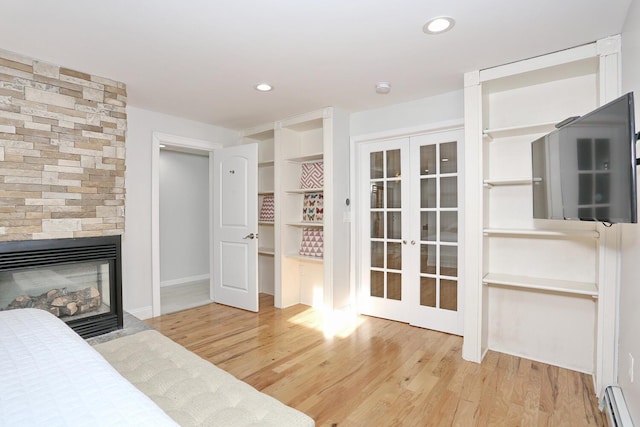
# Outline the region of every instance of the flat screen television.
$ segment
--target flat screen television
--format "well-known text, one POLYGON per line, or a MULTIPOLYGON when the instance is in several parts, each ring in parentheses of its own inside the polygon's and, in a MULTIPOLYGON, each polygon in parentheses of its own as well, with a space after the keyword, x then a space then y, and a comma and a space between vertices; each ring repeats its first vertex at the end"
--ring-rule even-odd
POLYGON ((633 92, 619 98, 561 126, 547 135, 532 142, 533 217, 537 219, 596 221, 610 224, 617 223, 637 223, 636 160, 633 92))

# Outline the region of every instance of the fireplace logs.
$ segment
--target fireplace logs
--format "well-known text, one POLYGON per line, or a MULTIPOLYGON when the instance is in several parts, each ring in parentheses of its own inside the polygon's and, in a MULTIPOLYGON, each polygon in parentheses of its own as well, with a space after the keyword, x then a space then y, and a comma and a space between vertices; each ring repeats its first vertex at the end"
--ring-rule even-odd
POLYGON ((53 289, 38 296, 19 295, 8 305, 7 309, 28 308, 37 308, 46 310, 59 317, 78 315, 98 310, 102 305, 101 296, 99 290, 94 287, 88 287, 81 290, 70 292, 65 288, 59 289, 53 289))

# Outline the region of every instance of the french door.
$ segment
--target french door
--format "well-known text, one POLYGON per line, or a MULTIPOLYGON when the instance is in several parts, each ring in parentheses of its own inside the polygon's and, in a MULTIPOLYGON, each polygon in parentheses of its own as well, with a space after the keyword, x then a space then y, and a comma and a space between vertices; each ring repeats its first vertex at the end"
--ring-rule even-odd
POLYGON ((459 182, 458 177, 458 147, 463 135, 461 130, 421 135, 362 144, 359 151, 359 241, 360 308, 362 313, 408 323, 418 326, 458 334, 462 333, 461 285, 458 279, 458 213, 459 182))

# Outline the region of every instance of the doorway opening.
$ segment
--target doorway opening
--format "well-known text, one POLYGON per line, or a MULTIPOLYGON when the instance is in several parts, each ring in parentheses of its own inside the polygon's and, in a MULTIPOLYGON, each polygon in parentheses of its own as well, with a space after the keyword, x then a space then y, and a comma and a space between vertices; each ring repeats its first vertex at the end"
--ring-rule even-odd
MULTIPOLYGON (((213 250, 212 245, 212 211, 211 207, 212 199, 209 189, 213 188, 212 160, 214 151, 222 148, 222 144, 196 139, 155 132, 152 136, 152 311, 154 318, 163 314, 162 303, 163 293, 167 301, 175 300, 166 309, 173 311, 195 304, 206 296, 204 303, 213 302, 212 287, 213 250), (200 252, 198 256, 199 269, 205 272, 184 277, 184 270, 180 271, 180 267, 174 267, 172 271, 162 271, 167 259, 178 256, 179 251, 184 250, 187 244, 182 241, 185 247, 173 247, 161 252, 162 240, 169 238, 179 243, 181 229, 173 230, 178 232, 168 237, 161 229, 161 223, 169 218, 161 218, 161 174, 162 170, 161 149, 163 153, 163 160, 175 160, 179 157, 179 162, 170 162, 174 167, 178 165, 201 164, 205 158, 208 165, 204 183, 198 182, 198 186, 207 188, 208 194, 207 199, 196 208, 206 213, 207 230, 201 233, 204 237, 204 243, 200 242, 201 247, 194 249, 200 252), (202 261, 202 255, 206 255, 206 260, 202 261)), ((172 211, 177 215, 185 209, 185 206, 163 206, 170 215, 172 211)))
POLYGON ((413 325, 454 334, 462 333, 464 282, 458 269, 460 258, 459 223, 463 213, 458 204, 458 196, 461 192, 458 164, 462 155, 463 131, 456 127, 431 131, 366 139, 356 146, 356 212, 360 221, 356 229, 356 256, 359 309, 361 313, 408 323, 413 325))
POLYGON ((160 149, 160 188, 159 192, 160 216, 160 265, 161 313, 165 314, 210 303, 209 280, 209 156, 207 152, 186 152, 169 147, 160 149))

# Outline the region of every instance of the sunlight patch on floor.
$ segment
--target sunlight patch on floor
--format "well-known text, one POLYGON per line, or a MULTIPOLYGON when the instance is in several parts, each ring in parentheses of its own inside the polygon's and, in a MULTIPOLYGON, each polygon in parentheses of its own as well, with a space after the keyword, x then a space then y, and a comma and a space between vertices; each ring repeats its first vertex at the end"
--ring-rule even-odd
POLYGON ((361 317, 349 310, 325 311, 316 308, 310 307, 306 310, 288 319, 289 322, 322 332, 326 338, 331 338, 335 337, 344 338, 352 334, 364 321, 361 317))

